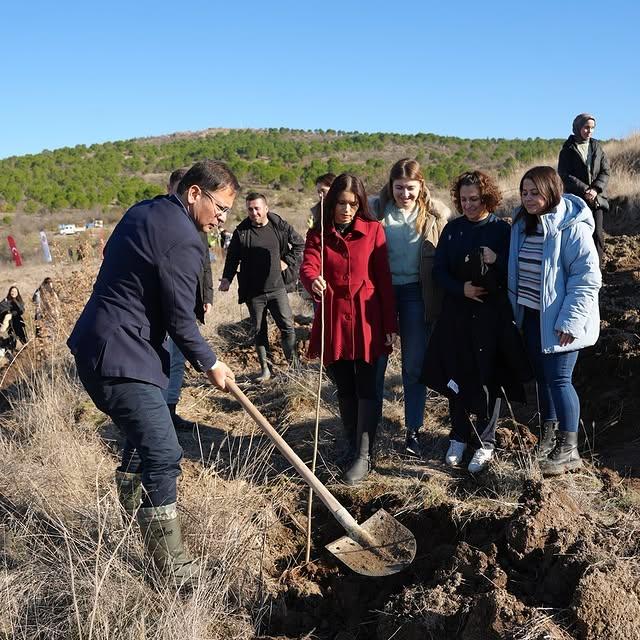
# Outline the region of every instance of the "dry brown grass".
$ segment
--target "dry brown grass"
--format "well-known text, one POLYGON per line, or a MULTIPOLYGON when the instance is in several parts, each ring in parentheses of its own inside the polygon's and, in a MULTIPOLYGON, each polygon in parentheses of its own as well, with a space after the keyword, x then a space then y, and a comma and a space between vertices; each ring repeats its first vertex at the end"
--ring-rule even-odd
POLYGON ((112 477, 116 461, 99 434, 104 419, 91 407, 74 378, 66 359, 39 371, 11 391, 11 411, 1 422, 0 454, 4 460, 0 480, 0 517, 5 541, 0 616, 3 627, 14 638, 251 638, 267 588, 264 573, 274 562, 265 551, 265 538, 278 520, 276 513, 284 495, 275 488, 266 493, 259 484, 261 456, 249 455, 243 466, 242 480, 224 482, 213 468, 186 469, 181 493, 185 535, 189 545, 214 572, 203 577, 193 593, 177 598, 170 588, 154 588, 144 580, 148 571, 137 530, 122 528, 112 477))
POLYGON ((608 191, 613 196, 640 196, 640 133, 635 133, 624 139, 610 142, 604 147, 612 165, 611 177, 608 191))

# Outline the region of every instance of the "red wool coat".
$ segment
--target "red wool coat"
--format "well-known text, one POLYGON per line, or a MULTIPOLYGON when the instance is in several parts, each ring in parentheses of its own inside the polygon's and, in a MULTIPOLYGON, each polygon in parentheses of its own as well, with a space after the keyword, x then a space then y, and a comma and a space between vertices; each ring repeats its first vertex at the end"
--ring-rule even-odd
MULTIPOLYGON (((372 364, 381 354, 392 352, 390 347, 385 346, 385 334, 398 332, 394 296, 388 260, 384 230, 377 221, 368 221, 356 215, 350 231, 343 238, 333 227, 325 232, 324 249, 324 278, 327 284, 325 295, 325 343, 324 364, 328 365, 339 359, 350 360, 361 359, 372 364)), ((313 282, 320 274, 320 232, 312 229, 308 232, 300 274, 301 281, 309 293, 313 282)), ((313 323, 308 354, 310 358, 320 357, 321 311, 319 305, 313 323)))

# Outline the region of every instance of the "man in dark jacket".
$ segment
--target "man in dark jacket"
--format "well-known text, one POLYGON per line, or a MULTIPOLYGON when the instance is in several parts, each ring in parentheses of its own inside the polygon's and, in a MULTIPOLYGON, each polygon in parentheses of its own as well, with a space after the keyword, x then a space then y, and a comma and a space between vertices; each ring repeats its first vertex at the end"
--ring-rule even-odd
MULTIPOLYGON (((176 413, 176 407, 179 401, 184 378, 185 366, 185 357, 170 336, 167 341, 167 349, 170 355, 170 373, 168 386, 166 392, 166 399, 171 415, 174 427, 179 430, 190 430, 195 426, 192 422, 183 418, 176 413)), ((206 314, 210 311, 213 301, 213 287, 207 232, 201 231, 200 235, 202 240, 205 257, 203 269, 198 278, 198 287, 196 293, 196 301, 195 314, 197 319, 204 325, 206 314)), ((176 194, 179 183, 186 173, 187 169, 182 168, 175 170, 171 173, 167 187, 168 195, 176 194)), ((223 224, 227 216, 221 216, 219 222, 223 224)))
POLYGON ((266 382, 271 376, 267 360, 268 340, 266 311, 269 311, 281 332, 281 342, 285 356, 290 364, 295 364, 297 357, 295 351, 295 333, 292 313, 286 290, 295 288, 305 241, 286 221, 276 214, 269 211, 267 200, 263 194, 252 192, 246 196, 247 217, 234 231, 227 253, 223 275, 220 282, 219 291, 228 291, 239 265, 238 280, 239 303, 246 302, 252 322, 257 352, 261 368, 257 381, 266 382))
POLYGON ((600 142, 592 137, 596 124, 595 118, 591 114, 583 113, 575 117, 572 125, 573 133, 565 142, 559 154, 558 172, 563 181, 565 192, 579 196, 585 200, 593 213, 595 223, 594 240, 602 268, 604 257, 604 236, 603 221, 604 213, 609 211, 609 204, 605 194, 610 172, 609 162, 600 142))
POLYGON ((212 230, 232 205, 239 186, 234 175, 222 162, 204 161, 195 164, 180 181, 177 194, 138 203, 128 210, 115 228, 105 248, 104 259, 89 300, 75 326, 67 343, 75 358, 78 374, 89 395, 100 410, 107 413, 124 434, 126 440, 121 465, 116 474, 118 493, 124 511, 132 517, 137 516, 147 551, 159 570, 181 585, 199 575, 200 567, 184 550, 176 506, 176 485, 182 454, 163 394, 168 381, 169 359, 164 343, 167 332, 197 371, 205 373, 214 386, 224 390, 226 377, 233 378, 233 373, 214 353, 198 331, 195 313, 198 281, 204 265, 204 253, 199 231, 212 230))

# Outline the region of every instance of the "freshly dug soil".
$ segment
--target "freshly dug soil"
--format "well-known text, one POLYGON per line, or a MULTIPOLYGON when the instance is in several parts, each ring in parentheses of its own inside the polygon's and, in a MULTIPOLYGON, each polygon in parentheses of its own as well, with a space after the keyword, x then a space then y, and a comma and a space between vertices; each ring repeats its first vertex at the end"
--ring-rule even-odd
POLYGON ((640 236, 615 236, 607 239, 607 258, 603 287, 600 293, 601 331, 598 343, 580 354, 575 374, 575 384, 581 399, 586 449, 591 451, 599 463, 618 471, 624 476, 640 479, 640 433, 637 428, 640 423, 640 236))
MULTIPOLYGON (((578 638, 582 640, 637 637, 640 621, 639 586, 636 563, 617 564, 612 551, 633 554, 635 549, 620 550, 615 530, 602 525, 584 511, 566 491, 549 483, 527 481, 518 506, 509 517, 489 516, 485 513, 459 513, 459 507, 447 503, 399 518, 417 535, 418 553, 414 564, 405 573, 376 580, 356 576, 326 557, 323 563, 285 575, 285 589, 274 599, 268 633, 300 638, 313 630, 313 638, 335 638, 339 632, 360 638, 419 640, 425 638, 476 640, 518 638, 578 638), (562 613, 562 627, 549 613, 562 613)), ((361 518, 367 517, 370 505, 352 504, 351 509, 361 518)), ((327 542, 337 531, 326 521, 327 542)))

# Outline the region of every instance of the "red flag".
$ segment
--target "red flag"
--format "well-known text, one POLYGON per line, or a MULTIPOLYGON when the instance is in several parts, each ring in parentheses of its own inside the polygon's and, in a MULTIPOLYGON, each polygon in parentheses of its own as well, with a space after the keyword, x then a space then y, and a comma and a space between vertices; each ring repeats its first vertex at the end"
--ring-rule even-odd
POLYGON ((15 263, 18 268, 22 265, 22 260, 14 239, 12 236, 8 236, 7 240, 15 263))

